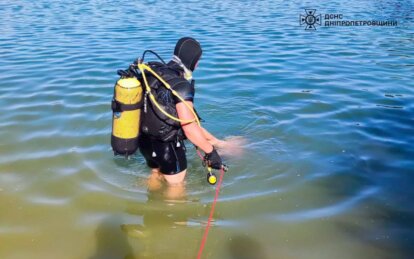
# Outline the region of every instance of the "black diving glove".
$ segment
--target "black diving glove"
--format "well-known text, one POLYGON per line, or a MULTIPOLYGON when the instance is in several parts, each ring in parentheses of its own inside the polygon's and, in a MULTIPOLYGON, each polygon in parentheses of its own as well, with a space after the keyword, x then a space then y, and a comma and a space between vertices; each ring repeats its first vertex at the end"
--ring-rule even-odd
POLYGON ((213 151, 205 155, 204 160, 208 166, 214 169, 220 170, 222 167, 223 166, 221 157, 219 155, 214 147, 213 146, 213 151))

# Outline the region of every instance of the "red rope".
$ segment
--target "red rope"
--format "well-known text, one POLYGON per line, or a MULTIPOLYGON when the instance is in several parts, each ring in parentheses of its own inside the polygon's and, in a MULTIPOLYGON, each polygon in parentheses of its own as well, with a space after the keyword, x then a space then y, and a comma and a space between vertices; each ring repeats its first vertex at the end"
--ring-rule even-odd
POLYGON ((220 176, 219 181, 217 185, 214 200, 211 209, 207 224, 206 228, 205 229, 200 247, 198 254, 197 259, 201 259, 202 253, 203 250, 206 242, 209 230, 211 226, 211 222, 213 218, 215 207, 216 203, 217 203, 220 187, 223 179, 224 173, 225 172, 224 169, 221 169, 220 172, 220 176))
POLYGON ((205 160, 204 159, 201 153, 198 149, 199 148, 196 148, 196 152, 198 156, 199 156, 201 160, 205 160))

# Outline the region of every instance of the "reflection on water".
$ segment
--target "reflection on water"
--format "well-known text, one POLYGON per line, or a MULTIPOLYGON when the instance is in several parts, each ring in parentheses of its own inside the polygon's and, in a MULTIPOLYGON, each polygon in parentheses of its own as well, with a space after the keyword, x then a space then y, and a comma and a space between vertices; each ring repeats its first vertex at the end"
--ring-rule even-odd
POLYGON ((156 191, 149 191, 148 199, 144 206, 141 204, 138 205, 134 203, 128 204, 127 213, 140 218, 139 222, 131 222, 122 224, 121 229, 130 239, 136 248, 140 243, 142 248, 137 253, 137 258, 193 258, 197 251, 199 244, 199 239, 194 239, 190 240, 189 238, 179 239, 175 237, 180 236, 194 236, 201 232, 199 227, 203 227, 207 224, 196 219, 202 215, 207 213, 207 207, 203 206, 198 202, 189 200, 185 198, 178 200, 165 200, 165 193, 161 190, 156 191), (180 247, 184 249, 177 249, 180 247))
POLYGON ((89 259, 121 258, 123 259, 132 258, 136 258, 133 254, 131 246, 130 246, 127 238, 124 234, 119 227, 119 220, 113 217, 109 217, 100 223, 96 231, 97 249, 96 253, 89 259))
POLYGON ((246 152, 239 157, 225 157, 231 169, 226 173, 212 228, 202 258, 268 258, 345 259, 410 258, 414 251, 413 215, 414 137, 413 131, 414 95, 413 3, 409 1, 313 1, 305 4, 299 1, 208 1, 188 3, 173 1, 133 1, 118 3, 103 0, 83 1, 76 4, 56 1, 24 1, 0 2, 0 105, 0 258, 195 258, 214 196, 214 188, 206 183, 205 172, 192 147, 188 149, 189 170, 184 201, 174 202, 165 198, 165 189, 148 193, 147 181, 149 170, 139 154, 128 159, 113 156, 110 147, 111 116, 110 105, 117 69, 123 69, 146 49, 156 50, 165 59, 170 58, 177 38, 189 35, 199 39, 204 49, 199 68, 193 75, 197 81, 195 103, 207 129, 221 138, 240 135, 248 139, 246 152), (341 13, 349 20, 398 20, 398 27, 363 27, 319 28, 314 32, 305 31, 298 23, 298 18, 305 8, 315 8, 320 13, 341 13))
MULTIPOLYGON (((231 237, 228 243, 229 250, 230 256, 233 259, 266 259, 265 253, 262 248, 260 244, 256 241, 252 239, 247 236, 240 235, 238 236, 231 237)), ((271 257, 276 259, 279 257, 275 254, 271 257)))

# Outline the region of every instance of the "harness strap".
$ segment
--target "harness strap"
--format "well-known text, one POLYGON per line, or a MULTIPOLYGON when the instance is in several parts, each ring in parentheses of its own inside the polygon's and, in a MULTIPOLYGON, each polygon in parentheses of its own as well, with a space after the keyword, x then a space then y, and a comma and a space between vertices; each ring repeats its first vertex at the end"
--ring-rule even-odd
POLYGON ((113 112, 121 112, 135 110, 142 108, 143 104, 143 99, 145 98, 142 98, 138 103, 134 104, 125 104, 120 102, 115 99, 112 99, 111 106, 113 112))

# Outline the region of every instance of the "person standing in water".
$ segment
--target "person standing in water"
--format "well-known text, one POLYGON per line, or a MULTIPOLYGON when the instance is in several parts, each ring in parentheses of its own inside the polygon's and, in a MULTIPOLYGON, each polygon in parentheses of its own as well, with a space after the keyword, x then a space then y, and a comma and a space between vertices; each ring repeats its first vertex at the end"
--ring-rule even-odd
POLYGON ((147 108, 142 111, 141 134, 139 138, 139 148, 146 161, 147 165, 151 168, 151 174, 148 181, 150 190, 159 188, 162 180, 165 180, 168 185, 167 196, 174 198, 183 195, 183 185, 187 170, 186 148, 183 141, 187 139, 206 154, 205 159, 207 164, 214 169, 221 169, 223 165, 222 160, 216 149, 225 145, 225 141, 220 140, 196 123, 194 113, 190 110, 188 106, 193 107, 195 91, 195 82, 192 78, 192 73, 197 67, 199 61, 202 55, 202 49, 200 43, 191 37, 180 38, 175 46, 173 59, 164 66, 161 67, 157 72, 182 98, 181 100, 172 94, 171 91, 161 86, 161 82, 154 77, 149 76, 149 83, 154 90, 155 97, 165 110, 178 117, 179 119, 193 122, 183 123, 179 123, 171 120, 162 115, 157 108, 153 106, 152 102, 147 102, 147 108))

